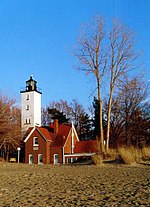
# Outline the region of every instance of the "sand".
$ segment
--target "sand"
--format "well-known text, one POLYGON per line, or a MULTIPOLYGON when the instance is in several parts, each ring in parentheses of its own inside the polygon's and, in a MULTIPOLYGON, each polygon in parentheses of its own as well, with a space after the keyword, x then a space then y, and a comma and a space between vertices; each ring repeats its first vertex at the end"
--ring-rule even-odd
POLYGON ((67 207, 76 206, 90 207, 103 206, 113 207, 114 206, 122 207, 137 206, 150 206, 150 166, 146 165, 138 165, 132 166, 109 164, 104 164, 101 166, 88 165, 84 166, 42 165, 33 165, 10 163, 0 163, 0 207, 22 207, 29 206, 54 207, 63 206, 67 207))

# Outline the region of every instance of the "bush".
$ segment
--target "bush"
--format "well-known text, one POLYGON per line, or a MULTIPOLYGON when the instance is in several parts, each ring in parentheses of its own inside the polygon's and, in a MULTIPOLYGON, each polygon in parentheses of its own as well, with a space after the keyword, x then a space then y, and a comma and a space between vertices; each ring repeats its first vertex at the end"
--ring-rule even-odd
POLYGON ((104 153, 104 159, 106 159, 115 160, 117 155, 117 153, 116 149, 109 149, 107 153, 104 153))
POLYGON ((133 147, 126 148, 128 147, 123 147, 118 149, 118 154, 119 156, 125 164, 129 164, 130 166, 130 164, 139 163, 141 160, 142 154, 141 150, 133 147))
POLYGON ((102 155, 98 154, 96 154, 92 156, 92 159, 95 165, 99 165, 102 164, 103 160, 102 155))
POLYGON ((150 147, 146 147, 142 148, 142 158, 145 159, 150 159, 150 147))

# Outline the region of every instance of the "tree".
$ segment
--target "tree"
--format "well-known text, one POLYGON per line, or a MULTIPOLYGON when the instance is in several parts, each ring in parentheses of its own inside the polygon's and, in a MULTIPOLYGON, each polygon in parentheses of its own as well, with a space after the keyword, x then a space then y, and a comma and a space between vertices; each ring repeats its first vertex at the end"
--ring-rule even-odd
POLYGON ((148 87, 142 80, 142 76, 140 75, 130 79, 126 76, 121 80, 119 86, 118 91, 114 100, 113 101, 111 117, 110 131, 111 137, 111 145, 112 143, 112 139, 114 144, 116 145, 120 145, 119 144, 139 146, 141 147, 143 144, 147 143, 147 139, 149 120, 149 113, 146 109, 147 104, 146 100, 149 94, 148 87))
POLYGON ((130 29, 122 22, 118 20, 114 19, 112 27, 107 29, 107 33, 105 32, 104 21, 102 17, 97 16, 92 23, 88 24, 85 31, 82 32, 79 40, 77 44, 78 48, 74 53, 75 57, 79 60, 79 65, 78 69, 85 71, 87 75, 91 74, 95 76, 98 91, 97 98, 99 102, 100 112, 100 137, 101 149, 103 152, 104 144, 103 132, 102 98, 101 93, 102 79, 105 79, 105 83, 109 85, 109 95, 107 107, 107 122, 106 145, 106 151, 108 151, 109 145, 110 124, 113 95, 117 85, 119 81, 125 73, 130 71, 135 68, 135 61, 138 56, 134 51, 134 45, 135 47, 134 39, 134 35, 131 29, 130 29))
POLYGON ((84 114, 81 114, 79 118, 79 122, 78 131, 77 130, 79 138, 81 140, 89 140, 93 139, 93 132, 92 125, 92 121, 87 113, 82 113, 84 114))
POLYGON ((62 112, 61 112, 55 108, 50 108, 52 109, 48 108, 47 111, 48 109, 48 113, 52 121, 53 120, 58 119, 59 124, 66 123, 68 123, 69 119, 67 119, 65 114, 62 112))
POLYGON ((102 46, 102 43, 105 36, 104 27, 104 21, 102 17, 101 17, 96 16, 93 23, 91 24, 87 24, 82 32, 80 36, 77 44, 77 48, 74 52, 74 55, 79 61, 78 69, 83 71, 88 75, 92 75, 95 77, 97 85, 97 98, 99 102, 100 114, 99 112, 100 118, 99 126, 100 130, 100 146, 102 151, 104 151, 104 141, 103 134, 102 113, 102 107, 101 88, 102 78, 103 78, 106 67, 106 60, 105 53, 102 46))
POLYGON ((111 112, 113 96, 114 91, 117 83, 121 78, 123 75, 132 70, 135 68, 135 60, 136 60, 138 56, 134 51, 135 42, 134 41, 134 36, 133 31, 126 26, 123 22, 117 21, 115 18, 113 21, 113 26, 109 34, 109 47, 110 55, 107 57, 109 58, 108 65, 110 73, 109 95, 108 105, 107 120, 107 125, 106 146, 106 151, 108 151, 109 146, 109 142, 110 122, 111 112))
POLYGON ((49 108, 55 108, 61 112, 66 115, 66 118, 71 119, 72 108, 71 107, 69 103, 65 100, 60 99, 59 101, 54 101, 53 99, 53 101, 49 103, 49 108))
MULTIPOLYGON (((95 96, 94 98, 93 105, 94 111, 94 115, 92 120, 93 122, 94 132, 93 132, 95 137, 99 136, 100 135, 100 131, 99 126, 100 121, 99 117, 100 119, 99 112, 100 114, 99 106, 99 102, 95 96)), ((104 117, 105 114, 103 109, 103 118, 102 116, 103 128, 104 134, 105 136, 106 126, 106 121, 104 117)))
POLYGON ((57 117, 57 118, 62 120, 62 116, 64 118, 63 122, 67 122, 69 121, 74 123, 76 130, 80 139, 84 140, 85 139, 89 139, 93 138, 92 135, 92 131, 91 120, 89 116, 85 111, 85 110, 81 104, 76 100, 74 99, 69 103, 65 100, 60 99, 62 100, 58 101, 53 101, 49 103, 49 107, 46 108, 42 110, 42 124, 45 125, 49 124, 51 121, 53 119, 57 117))
POLYGON ((8 162, 8 159, 11 151, 16 150, 19 145, 20 145, 21 139, 21 114, 20 109, 15 106, 15 100, 11 99, 7 98, 9 97, 3 96, 1 94, 0 99, 0 150, 3 155, 8 162))

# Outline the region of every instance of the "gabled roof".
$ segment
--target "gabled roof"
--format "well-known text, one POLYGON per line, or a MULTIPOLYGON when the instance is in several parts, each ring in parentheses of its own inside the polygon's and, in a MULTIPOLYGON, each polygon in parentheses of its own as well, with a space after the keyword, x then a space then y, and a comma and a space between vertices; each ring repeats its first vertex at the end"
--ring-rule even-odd
POLYGON ((63 124, 59 125, 58 131, 51 145, 53 147, 63 147, 65 144, 68 136, 72 127, 70 124, 63 124))
POLYGON ((36 127, 40 133, 42 136, 43 134, 43 137, 47 140, 52 140, 52 132, 49 132, 46 128, 40 127, 36 127))
POLYGON ((40 127, 36 126, 34 127, 30 127, 27 131, 24 137, 25 138, 24 141, 25 142, 29 139, 32 133, 36 130, 40 133, 40 134, 45 140, 46 141, 52 141, 53 137, 53 133, 49 131, 49 130, 44 127, 40 127))
POLYGON ((92 153, 99 152, 99 150, 98 141, 96 140, 89 140, 85 141, 81 141, 77 142, 74 149, 74 153, 92 153))
POLYGON ((24 142, 26 142, 34 131, 35 130, 37 130, 40 134, 45 140, 46 141, 51 141, 51 147, 64 147, 67 141, 68 136, 69 136, 72 131, 70 130, 72 129, 77 138, 78 142, 79 141, 78 136, 74 127, 73 124, 61 124, 58 126, 58 130, 57 134, 54 134, 54 126, 52 125, 45 127, 46 126, 42 127, 37 126, 29 128, 26 133, 25 136, 24 142))

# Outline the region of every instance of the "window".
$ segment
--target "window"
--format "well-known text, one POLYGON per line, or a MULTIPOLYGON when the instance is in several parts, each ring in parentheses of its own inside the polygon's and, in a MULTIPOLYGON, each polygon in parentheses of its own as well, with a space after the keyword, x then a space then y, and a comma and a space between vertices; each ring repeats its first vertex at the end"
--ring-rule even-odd
POLYGON ((59 158, 58 154, 54 154, 54 164, 58 164, 59 162, 59 158))
POLYGON ((33 156, 32 154, 29 154, 29 164, 33 164, 34 163, 33 156))
POLYGON ((34 137, 33 140, 33 146, 38 146, 39 145, 38 142, 38 137, 34 137))
POLYGON ((26 119, 24 124, 27 124, 25 125, 30 124, 31 124, 31 120, 30 119, 26 119))
POLYGON ((26 100, 29 100, 29 94, 26 95, 26 100))
POLYGON ((26 110, 29 110, 29 105, 26 105, 26 110))
POLYGON ((38 154, 38 164, 42 164, 43 162, 43 155, 42 154, 38 154))

